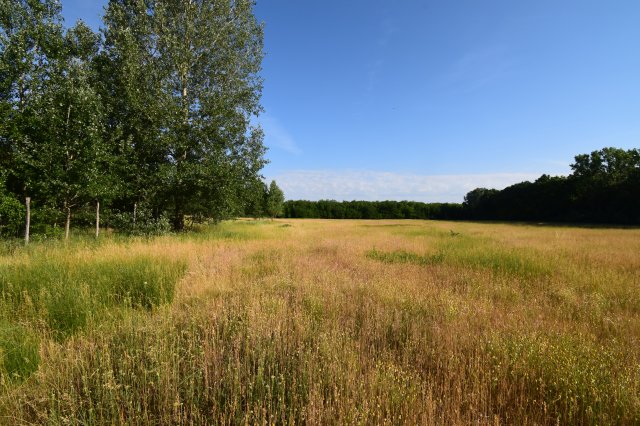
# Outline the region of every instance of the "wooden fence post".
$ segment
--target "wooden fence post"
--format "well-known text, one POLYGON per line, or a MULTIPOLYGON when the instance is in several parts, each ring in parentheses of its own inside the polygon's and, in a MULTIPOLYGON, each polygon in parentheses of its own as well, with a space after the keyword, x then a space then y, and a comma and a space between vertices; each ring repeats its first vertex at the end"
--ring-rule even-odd
POLYGON ((100 203, 101 202, 97 201, 96 208, 96 228, 95 235, 97 239, 99 237, 100 227, 100 203))
POLYGON ((25 245, 29 244, 30 232, 30 202, 31 198, 30 197, 26 197, 25 201, 26 207, 26 215, 25 236, 25 245))

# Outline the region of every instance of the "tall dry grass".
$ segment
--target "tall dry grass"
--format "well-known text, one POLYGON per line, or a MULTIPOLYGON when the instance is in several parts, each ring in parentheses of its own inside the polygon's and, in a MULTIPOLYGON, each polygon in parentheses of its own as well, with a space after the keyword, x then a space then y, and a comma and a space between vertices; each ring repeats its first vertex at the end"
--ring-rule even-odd
POLYGON ((85 424, 632 424, 640 423, 640 230, 412 221, 288 221, 233 221, 189 235, 88 245, 81 242, 70 248, 44 246, 1 258, 4 293, 0 340, 4 360, 0 414, 6 423, 85 424), (45 277, 38 288, 57 288, 58 276, 78 285, 75 294, 106 295, 80 327, 61 334, 50 320, 47 304, 14 289, 29 288, 31 273, 45 277), (153 299, 153 303, 134 303, 134 290, 147 275, 156 283, 177 283, 174 297, 153 299), (30 362, 23 362, 2 342, 12 342, 30 362), (117 268, 118 262, 130 262, 126 268, 117 268), (52 255, 62 260, 47 263, 52 255))

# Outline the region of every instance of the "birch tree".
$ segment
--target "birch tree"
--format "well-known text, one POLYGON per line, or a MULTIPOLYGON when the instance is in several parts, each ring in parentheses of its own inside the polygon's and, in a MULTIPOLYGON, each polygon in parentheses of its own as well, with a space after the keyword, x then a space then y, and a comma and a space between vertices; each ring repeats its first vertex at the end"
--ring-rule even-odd
MULTIPOLYGON (((61 8, 59 1, 51 0, 30 1, 26 0, 0 0, 0 164, 6 177, 5 188, 27 201, 34 194, 39 178, 39 171, 31 166, 23 155, 25 151, 25 146, 34 141, 42 117, 37 110, 37 105, 41 103, 44 87, 51 75, 51 61, 59 54, 62 39, 61 8)), ((29 232, 28 223, 25 234, 29 232)))
POLYGON ((115 82, 118 90, 122 89, 128 104, 118 106, 120 111, 139 110, 145 102, 151 105, 150 112, 145 117, 149 130, 140 135, 134 124, 140 115, 114 112, 121 122, 122 141, 132 141, 130 148, 135 154, 131 157, 145 160, 153 178, 157 177, 154 198, 156 203, 171 214, 173 226, 177 231, 183 229, 185 215, 221 217, 240 206, 244 182, 255 177, 264 164, 264 149, 261 130, 250 127, 250 119, 261 111, 260 100, 262 84, 259 74, 262 57, 262 28, 253 15, 253 2, 246 0, 111 0, 107 8, 105 34, 110 57, 125 72, 135 77, 148 92, 139 95, 136 88, 126 85, 126 79, 115 82))
POLYGON ((69 238, 72 213, 75 208, 100 195, 111 184, 105 176, 109 173, 108 150, 102 140, 103 111, 100 98, 93 85, 92 61, 98 51, 99 37, 81 22, 65 33, 60 43, 61 47, 56 57, 49 57, 50 75, 41 89, 41 95, 33 110, 39 118, 34 124, 34 134, 19 145, 20 158, 39 176, 34 184, 40 195, 50 204, 59 207, 64 215, 65 239, 69 238))
POLYGON ((161 86, 162 72, 157 44, 158 38, 153 28, 153 4, 144 0, 109 1, 104 18, 104 49, 98 60, 100 76, 99 88, 107 114, 105 136, 114 153, 113 169, 119 178, 116 199, 117 208, 132 210, 134 223, 138 206, 142 204, 157 210, 161 209, 161 201, 157 196, 161 188, 160 169, 167 159, 167 147, 163 136, 166 132, 165 113, 162 106, 168 104, 161 86))

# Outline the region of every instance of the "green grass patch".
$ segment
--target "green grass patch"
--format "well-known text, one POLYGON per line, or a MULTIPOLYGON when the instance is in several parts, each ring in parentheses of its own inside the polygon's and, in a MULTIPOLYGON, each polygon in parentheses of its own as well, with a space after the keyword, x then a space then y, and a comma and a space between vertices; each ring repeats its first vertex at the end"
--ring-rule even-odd
POLYGON ((29 322, 44 321, 52 331, 63 338, 84 328, 91 317, 100 313, 103 309, 113 306, 121 306, 141 308, 151 308, 171 301, 174 296, 176 283, 185 272, 186 266, 182 261, 165 260, 142 256, 101 260, 91 259, 79 259, 72 256, 60 256, 56 259, 36 258, 31 261, 0 267, 0 292, 3 311, 14 312, 15 316, 29 322))
POLYGON ((259 239, 265 236, 271 228, 275 227, 277 223, 272 221, 258 220, 254 221, 237 220, 233 221, 226 221, 210 225, 202 226, 196 228, 195 232, 184 233, 179 235, 178 238, 184 240, 208 241, 213 240, 228 240, 243 241, 259 239))
POLYGON ((93 279, 96 286, 100 291, 107 304, 116 304, 128 306, 148 308, 171 302, 175 294, 175 286, 186 270, 186 263, 178 261, 160 261, 146 257, 139 257, 124 262, 118 261, 102 262, 92 265, 92 273, 86 273, 93 279))
POLYGON ((37 370, 40 361, 39 348, 39 339, 36 333, 26 327, 4 321, 0 321, 0 385, 5 385, 24 380, 37 370))
POLYGON ((511 276, 516 276, 524 278, 530 278, 548 275, 551 271, 548 265, 535 261, 524 253, 516 250, 508 251, 507 250, 493 247, 487 247, 482 249, 466 251, 458 250, 446 253, 450 262, 464 267, 481 268, 489 269, 496 273, 511 276))
POLYGON ((418 254, 404 250, 386 251, 380 251, 374 248, 366 253, 366 257, 386 263, 413 264, 426 266, 440 264, 446 264, 452 266, 476 269, 488 269, 497 274, 508 276, 514 276, 526 279, 548 276, 552 273, 552 264, 534 252, 523 249, 510 249, 498 246, 490 241, 480 240, 459 235, 452 236, 444 233, 445 237, 435 242, 436 254, 418 254))
MULTIPOLYGON (((538 252, 521 247, 508 247, 497 241, 487 237, 465 233, 451 229, 441 229, 433 227, 423 227, 425 228, 399 230, 394 234, 410 237, 417 237, 425 239, 431 247, 435 248, 444 263, 454 266, 467 267, 478 269, 489 269, 496 273, 509 276, 516 276, 527 279, 546 276, 550 275, 553 271, 553 262, 542 256, 538 252)), ((405 263, 423 263, 414 256, 414 260, 405 263)))
POLYGON ((389 252, 379 251, 376 249, 372 249, 365 254, 368 258, 386 263, 416 264, 419 265, 432 265, 442 263, 444 260, 444 253, 439 253, 432 255, 421 255, 403 250, 398 250, 389 252))

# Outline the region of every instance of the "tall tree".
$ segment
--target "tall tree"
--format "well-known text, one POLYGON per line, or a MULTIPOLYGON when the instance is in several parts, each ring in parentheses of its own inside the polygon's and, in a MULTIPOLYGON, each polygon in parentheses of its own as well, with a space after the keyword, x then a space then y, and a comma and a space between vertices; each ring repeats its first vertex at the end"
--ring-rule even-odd
POLYGON ((163 105, 168 104, 162 86, 162 67, 158 50, 158 36, 155 30, 153 17, 154 3, 149 1, 136 0, 132 1, 109 1, 104 18, 104 49, 97 61, 101 77, 99 87, 107 114, 105 137, 113 149, 115 161, 113 167, 119 177, 116 204, 120 209, 131 209, 135 213, 140 203, 152 208, 160 207, 157 195, 162 187, 160 169, 167 159, 167 149, 164 135, 167 129, 163 105))
POLYGON ((574 178, 583 178, 596 179, 608 184, 613 184, 621 182, 629 178, 640 170, 640 149, 634 149, 626 150, 612 147, 608 147, 600 150, 594 151, 589 154, 583 154, 575 156, 575 161, 571 166, 574 178))
POLYGON ((69 237, 71 216, 73 209, 91 200, 95 200, 108 191, 111 182, 105 176, 109 166, 108 151, 102 141, 102 127, 103 117, 101 101, 95 89, 92 62, 98 52, 99 38, 90 28, 81 22, 61 36, 61 47, 56 56, 49 59, 50 74, 41 89, 41 95, 32 110, 39 118, 34 122, 33 135, 20 144, 18 151, 22 160, 36 177, 33 184, 41 199, 62 209, 65 219, 65 238, 69 237))
POLYGON ((45 86, 52 75, 51 65, 61 49, 62 33, 61 7, 59 2, 54 0, 0 0, 0 161, 4 169, 9 171, 7 178, 7 184, 11 190, 23 196, 33 193, 33 182, 39 178, 26 164, 21 155, 23 144, 36 138, 35 130, 40 124, 42 117, 37 111, 37 106, 42 100, 45 86))
POLYGON ((261 180, 257 180, 247 187, 247 198, 244 205, 243 214, 244 216, 258 218, 263 217, 266 213, 266 199, 268 192, 268 186, 261 180))
POLYGON ((120 131, 120 138, 136 159, 152 171, 151 176, 156 177, 153 198, 155 206, 170 212, 175 230, 184 228, 184 215, 222 217, 241 208, 243 188, 254 178, 265 163, 261 131, 250 126, 251 117, 260 113, 261 80, 258 75, 262 58, 262 28, 253 15, 253 2, 249 0, 111 0, 107 8, 105 35, 109 60, 124 72, 113 84, 110 92, 117 94, 121 89, 123 102, 114 106, 112 113, 114 124, 120 131), (137 123, 142 117, 147 125, 142 135, 137 123), (147 104, 151 106, 147 114, 138 114, 147 104))
POLYGON ((283 191, 279 188, 275 181, 276 180, 272 180, 269 186, 269 190, 266 199, 266 211, 269 216, 273 218, 279 216, 281 216, 284 212, 284 203, 285 199, 283 191))

